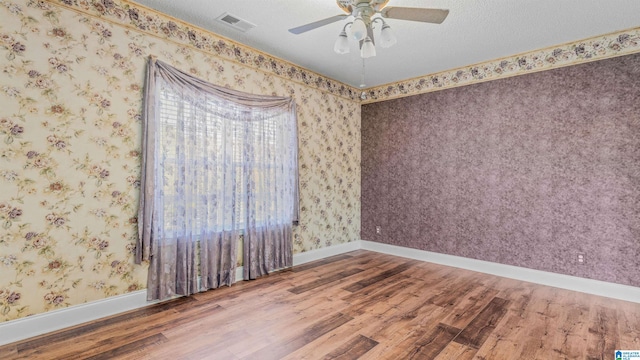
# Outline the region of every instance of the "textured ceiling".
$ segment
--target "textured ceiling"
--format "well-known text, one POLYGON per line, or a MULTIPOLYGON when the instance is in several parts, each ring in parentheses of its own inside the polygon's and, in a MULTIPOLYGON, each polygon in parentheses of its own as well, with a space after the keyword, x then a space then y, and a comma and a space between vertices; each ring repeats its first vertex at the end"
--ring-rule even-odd
MULTIPOLYGON (((365 59, 365 85, 370 87, 455 68, 608 33, 640 26, 640 0, 457 0, 391 0, 388 6, 427 7, 450 9, 450 14, 443 24, 438 25, 391 19, 387 20, 398 38, 398 43, 387 49, 377 47, 377 57, 365 59)), ((258 0, 182 0, 178 1, 158 0, 139 0, 135 2, 183 20, 337 80, 356 87, 360 85, 363 63, 354 41, 349 54, 340 55, 333 52, 333 45, 345 22, 341 21, 300 35, 290 34, 287 29, 342 13, 333 0, 262 1, 258 0), (255 28, 243 33, 215 20, 226 12, 255 24, 255 28)))

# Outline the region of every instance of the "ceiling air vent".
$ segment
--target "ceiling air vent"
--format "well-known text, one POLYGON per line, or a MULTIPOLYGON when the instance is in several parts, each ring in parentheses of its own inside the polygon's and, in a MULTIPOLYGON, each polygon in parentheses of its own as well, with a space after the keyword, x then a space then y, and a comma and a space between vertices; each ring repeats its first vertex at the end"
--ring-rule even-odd
POLYGON ((248 31, 250 29, 255 27, 256 25, 251 23, 236 16, 228 13, 224 13, 216 19, 221 22, 232 27, 237 30, 244 32, 248 31))

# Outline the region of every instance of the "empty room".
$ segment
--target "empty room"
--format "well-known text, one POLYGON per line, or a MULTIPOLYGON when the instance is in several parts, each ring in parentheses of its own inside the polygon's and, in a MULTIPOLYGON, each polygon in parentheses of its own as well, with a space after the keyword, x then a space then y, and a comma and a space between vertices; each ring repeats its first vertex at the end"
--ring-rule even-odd
POLYGON ((0 359, 640 359, 640 2, 634 1, 313 0, 309 1, 0 0, 0 359))

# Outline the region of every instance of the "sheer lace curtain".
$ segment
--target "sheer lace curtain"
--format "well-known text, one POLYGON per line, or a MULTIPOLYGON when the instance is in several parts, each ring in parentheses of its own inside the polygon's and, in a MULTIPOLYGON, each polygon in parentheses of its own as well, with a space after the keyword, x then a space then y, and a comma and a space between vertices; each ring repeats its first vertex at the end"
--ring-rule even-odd
POLYGON ((245 279, 253 279, 274 270, 292 266, 292 226, 298 219, 297 133, 295 102, 289 98, 251 95, 215 86, 172 67, 152 57, 149 61, 145 91, 143 138, 142 187, 139 214, 139 237, 136 249, 136 262, 149 261, 148 300, 163 299, 176 295, 186 295, 234 283, 235 277, 238 238, 243 237, 243 266, 245 279))

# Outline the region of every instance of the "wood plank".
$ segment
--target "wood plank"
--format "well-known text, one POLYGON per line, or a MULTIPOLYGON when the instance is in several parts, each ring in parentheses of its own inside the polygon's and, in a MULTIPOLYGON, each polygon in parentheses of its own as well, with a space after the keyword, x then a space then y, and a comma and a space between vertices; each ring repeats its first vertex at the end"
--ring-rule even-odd
POLYGON ((365 336, 361 335, 357 335, 357 336, 353 338, 329 353, 322 358, 325 360, 342 360, 357 359, 359 358, 378 344, 378 342, 365 336))
POLYGON ((383 302, 395 296, 402 291, 415 284, 408 280, 402 280, 394 284, 391 284, 377 292, 369 294, 365 297, 361 297, 351 303, 351 306, 347 307, 344 312, 352 316, 361 315, 373 307, 378 306, 383 302))
POLYGON ((347 254, 342 254, 314 261, 299 265, 293 266, 292 269, 293 272, 300 272, 324 266, 332 263, 341 261, 346 260, 351 260, 353 259, 352 255, 348 255, 351 253, 345 253, 347 254))
POLYGON ((169 310, 173 309, 181 304, 194 302, 196 299, 189 297, 183 297, 157 304, 151 305, 146 307, 90 322, 36 337, 17 343, 17 352, 22 352, 55 342, 76 338, 79 334, 83 334, 111 325, 121 323, 122 321, 139 319, 169 310))
MULTIPOLYGON (((236 344, 241 343, 252 336, 242 329, 237 329, 227 330, 226 328, 222 329, 219 325, 207 318, 206 323, 196 329, 182 331, 185 327, 178 329, 163 332, 163 335, 174 345, 170 347, 161 347, 148 350, 147 354, 153 359, 163 358, 168 359, 199 358, 235 359, 239 358, 228 349, 228 348, 236 344), (215 342, 210 340, 215 338, 215 342)), ((261 343, 262 347, 269 343, 261 343)))
POLYGON ((416 261, 408 261, 397 266, 392 269, 384 271, 374 276, 359 281, 348 286, 342 289, 346 290, 350 292, 354 292, 362 289, 377 283, 387 278, 398 274, 410 268, 411 266, 416 264, 416 261))
POLYGON ((258 359, 265 360, 272 359, 277 360, 313 341, 324 334, 333 330, 354 319, 341 313, 338 313, 321 320, 297 334, 290 334, 285 341, 261 349, 243 358, 246 359, 258 359))
POLYGON ((305 292, 336 281, 346 278, 359 273, 364 270, 357 268, 339 272, 330 276, 324 277, 292 288, 287 291, 297 295, 305 292))
POLYGON ((166 337, 161 333, 169 329, 192 323, 194 318, 199 318, 206 314, 209 314, 224 310, 218 304, 206 304, 207 306, 196 307, 187 316, 183 316, 178 312, 174 312, 169 316, 159 317, 154 321, 146 323, 139 322, 132 326, 127 326, 117 332, 111 336, 105 337, 95 337, 84 335, 80 336, 75 342, 85 344, 82 348, 74 351, 74 347, 63 347, 50 352, 54 354, 60 354, 65 358, 72 359, 90 356, 97 356, 102 353, 110 353, 118 348, 123 344, 136 343, 139 341, 144 344, 145 339, 153 339, 151 335, 162 335, 162 340, 166 342, 166 337))
MULTIPOLYGON (((93 356, 87 357, 84 359, 91 360, 108 360, 125 355, 133 353, 137 353, 138 354, 147 348, 154 346, 168 340, 161 334, 155 334, 126 344, 93 356)), ((72 358, 81 358, 79 356, 72 358)))
POLYGON ((524 314, 523 320, 527 322, 527 336, 537 340, 528 342, 519 348, 520 352, 520 357, 535 359, 543 357, 556 357, 560 354, 553 355, 553 346, 551 337, 558 336, 559 329, 557 308, 558 292, 551 288, 545 288, 543 297, 533 299, 524 314))
MULTIPOLYGON (((592 310, 591 317, 591 321, 588 330, 588 340, 589 345, 586 358, 591 359, 603 359, 610 358, 616 349, 621 349, 619 341, 617 313, 615 309, 602 306, 597 306, 592 310)), ((630 350, 638 350, 636 349, 627 349, 630 350)))
POLYGON ((508 312, 500 325, 495 330, 480 349, 477 350, 477 357, 485 359, 497 359, 508 356, 517 357, 521 357, 525 347, 530 346, 537 346, 538 343, 531 340, 536 339, 536 335, 528 335, 531 330, 535 328, 534 322, 532 322, 530 316, 537 313, 537 309, 532 308, 532 303, 539 299, 544 299, 544 295, 536 292, 537 289, 551 289, 547 287, 539 287, 533 284, 506 278, 500 278, 495 286, 499 291, 498 297, 510 300, 508 312), (523 338, 532 339, 529 341, 522 341, 523 338))
POLYGON ((277 275, 273 274, 264 276, 259 279, 238 282, 229 287, 223 287, 195 294, 189 297, 198 300, 202 300, 211 301, 221 299, 228 300, 237 298, 242 296, 248 292, 252 292, 270 288, 285 283, 293 276, 291 271, 281 271, 277 275))
POLYGON ((483 344, 490 334, 496 327, 498 323, 506 313, 509 302, 508 300, 495 297, 491 301, 463 330, 454 340, 459 343, 465 345, 478 349, 483 344))
MULTIPOLYGON (((499 327, 495 329, 475 355, 479 358, 502 358, 511 355, 522 359, 573 358, 579 357, 583 350, 574 344, 580 337, 581 327, 571 325, 571 320, 564 317, 567 313, 562 311, 564 303, 573 303, 573 298, 565 297, 573 292, 563 292, 559 289, 548 287, 532 287, 516 285, 518 289, 511 294, 518 300, 512 302, 509 306, 509 310, 499 327), (526 295, 524 299, 517 295, 519 293, 526 295), (522 341, 523 338, 532 339, 529 341, 522 341), (567 348, 572 349, 566 352, 562 350, 567 348), (566 339, 561 335, 567 335, 566 339)), ((578 308, 578 304, 572 304, 572 308, 578 308)))
POLYGON ((442 307, 452 307, 459 303, 463 299, 467 296, 467 294, 482 286, 477 281, 477 279, 471 278, 465 278, 464 280, 453 282, 439 293, 431 297, 428 301, 442 307))
POLYGON ((589 346, 587 339, 588 325, 583 319, 589 314, 589 308, 587 304, 577 303, 568 308, 561 306, 556 307, 558 321, 554 327, 550 327, 551 333, 547 334, 551 345, 552 353, 560 357, 569 357, 574 354, 580 353, 589 346))
MULTIPOLYGON (((355 304, 359 302, 364 301, 375 294, 381 291, 385 291, 385 289, 402 281, 407 280, 411 277, 406 274, 398 274, 391 277, 389 277, 379 282, 373 287, 367 287, 354 292, 349 292, 345 290, 346 295, 341 297, 342 300, 349 304, 355 304)), ((368 275, 364 274, 361 278, 365 278, 368 275)))
POLYGON ((293 352, 284 357, 282 360, 316 359, 322 359, 328 354, 344 344, 348 340, 353 338, 354 334, 361 335, 359 330, 364 326, 367 316, 363 316, 350 321, 332 331, 327 333, 308 344, 293 352))
POLYGON ((528 311, 531 304, 532 299, 536 298, 539 295, 534 290, 541 289, 547 289, 547 287, 540 287, 534 284, 524 282, 512 279, 503 278, 496 284, 495 288, 499 290, 499 294, 497 296, 501 298, 508 299, 511 301, 509 308, 516 316, 521 317, 528 311))
POLYGON ((618 333, 620 337, 620 343, 625 344, 625 349, 640 349, 640 314, 637 310, 640 305, 629 302, 623 302, 618 304, 617 310, 618 318, 618 333))
MULTIPOLYGON (((478 350, 455 342, 450 342, 437 356, 432 359, 437 360, 449 360, 453 359, 458 360, 473 360, 478 350)), ((500 359, 497 357, 480 357, 480 359, 500 359)))
POLYGON ((475 288, 471 291, 467 292, 465 296, 461 296, 456 299, 450 300, 446 303, 452 307, 450 314, 443 319, 442 323, 461 329, 467 326, 492 299, 498 295, 499 291, 488 287, 481 286, 475 288))
POLYGON ((440 323, 430 331, 426 328, 422 328, 416 331, 395 347, 396 351, 385 354, 385 358, 396 359, 434 359, 462 330, 452 327, 448 325, 440 323))
POLYGON ((1 346, 0 347, 0 359, 2 359, 17 358, 18 354, 17 347, 14 345, 9 344, 11 345, 1 346))
POLYGON ((200 359, 283 358, 287 360, 337 358, 383 359, 416 358, 470 360, 497 359, 582 359, 609 358, 613 348, 640 349, 640 305, 632 303, 558 289, 495 276, 361 250, 301 269, 277 272, 253 281, 248 281, 159 304, 0 347, 0 359, 77 359, 91 357, 121 359, 200 359), (454 339, 449 339, 456 328, 462 330, 454 339), (337 274, 353 274, 345 278, 338 278, 337 274))
MULTIPOLYGON (((536 347, 540 344, 535 340, 535 334, 530 334, 531 326, 525 327, 521 325, 527 320, 517 316, 512 313, 507 313, 501 323, 489 337, 480 349, 475 348, 460 344, 460 349, 465 350, 464 354, 472 353, 471 358, 486 359, 516 358, 517 359, 535 359, 531 357, 527 357, 522 354, 526 353, 523 349, 528 346, 536 347), (523 342, 522 339, 529 339, 523 342)), ((451 344, 459 344, 455 342, 451 344)))
POLYGON ((287 356, 282 360, 316 359, 322 359, 337 348, 343 345, 345 341, 353 338, 354 334, 367 336, 361 333, 361 330, 367 327, 372 322, 376 322, 376 316, 368 313, 357 317, 333 331, 326 334, 287 356))
MULTIPOLYGON (((289 342, 291 338, 308 332, 310 327, 314 326, 317 321, 327 316, 327 314, 336 314, 333 306, 324 298, 320 298, 312 303, 304 304, 305 309, 301 311, 292 310, 288 315, 286 319, 281 319, 283 313, 277 314, 268 314, 258 320, 248 331, 252 337, 266 342, 270 345, 285 343, 289 342)), ((250 354, 242 343, 230 348, 235 353, 241 357, 245 357, 250 354)))
POLYGON ((387 314, 377 323, 375 323, 366 328, 362 329, 362 334, 369 334, 370 337, 379 342, 378 346, 364 356, 363 359, 372 359, 393 358, 396 351, 402 341, 411 336, 417 331, 435 328, 445 313, 445 309, 430 303, 423 303, 408 309, 398 309, 395 313, 387 314))

